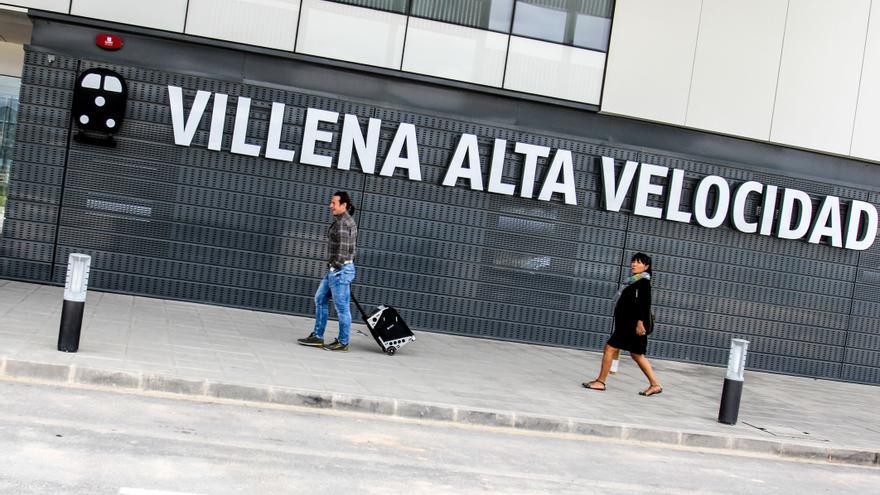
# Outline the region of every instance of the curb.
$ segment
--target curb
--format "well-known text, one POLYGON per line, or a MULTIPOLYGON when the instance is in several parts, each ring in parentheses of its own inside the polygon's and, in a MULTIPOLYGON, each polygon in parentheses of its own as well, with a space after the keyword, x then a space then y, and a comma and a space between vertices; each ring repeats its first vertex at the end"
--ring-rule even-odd
POLYGON ((239 384, 206 380, 193 380, 146 372, 124 371, 14 360, 1 357, 0 362, 0 377, 29 379, 46 383, 85 385, 114 390, 153 392, 190 396, 365 413, 404 418, 423 419, 473 425, 510 428, 521 430, 569 434, 679 446, 744 452, 806 460, 880 467, 880 451, 815 446, 763 439, 608 423, 592 420, 463 407, 453 405, 351 395, 272 386, 239 384))

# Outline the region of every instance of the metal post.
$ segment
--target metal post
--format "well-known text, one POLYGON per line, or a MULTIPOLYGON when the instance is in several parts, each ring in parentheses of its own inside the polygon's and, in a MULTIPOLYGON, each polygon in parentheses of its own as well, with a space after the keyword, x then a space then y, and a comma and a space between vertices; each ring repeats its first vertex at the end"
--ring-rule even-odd
POLYGON ((90 267, 91 257, 83 254, 71 253, 69 257, 66 283, 65 287, 57 349, 64 352, 77 352, 79 344, 84 307, 86 296, 90 267))
POLYGON ((731 346, 726 376, 724 381, 719 411, 718 422, 730 425, 735 425, 737 421, 743 386, 746 357, 749 341, 741 339, 732 339, 731 346))

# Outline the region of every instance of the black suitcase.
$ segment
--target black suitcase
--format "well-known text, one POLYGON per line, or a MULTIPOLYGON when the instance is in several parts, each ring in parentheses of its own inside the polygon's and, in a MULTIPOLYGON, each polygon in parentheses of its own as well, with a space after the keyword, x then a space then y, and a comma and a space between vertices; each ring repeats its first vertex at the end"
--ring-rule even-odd
POLYGON ((395 308, 384 305, 379 306, 368 316, 352 293, 351 297, 362 316, 362 319, 370 331, 373 337, 384 353, 394 355, 399 348, 415 340, 414 335, 395 308))

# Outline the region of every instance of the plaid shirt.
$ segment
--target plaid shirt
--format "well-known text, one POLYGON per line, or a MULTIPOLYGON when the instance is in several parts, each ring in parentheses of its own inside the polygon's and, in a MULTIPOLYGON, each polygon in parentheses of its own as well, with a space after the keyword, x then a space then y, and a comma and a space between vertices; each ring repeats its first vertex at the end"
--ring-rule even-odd
POLYGON ((328 266, 335 268, 339 268, 347 261, 353 261, 355 255, 357 232, 357 227, 355 222, 347 211, 342 214, 335 217, 335 221, 329 228, 327 233, 328 239, 328 266))

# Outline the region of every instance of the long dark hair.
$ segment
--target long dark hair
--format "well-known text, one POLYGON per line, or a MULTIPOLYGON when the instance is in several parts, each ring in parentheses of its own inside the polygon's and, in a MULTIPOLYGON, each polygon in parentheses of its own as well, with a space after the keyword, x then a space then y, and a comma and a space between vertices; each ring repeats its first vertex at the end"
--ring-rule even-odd
POLYGON ((355 214, 356 209, 348 193, 344 191, 337 191, 333 193, 333 195, 339 197, 340 204, 346 204, 348 213, 351 215, 355 214))
POLYGON ((653 265, 652 260, 650 256, 642 252, 638 252, 632 256, 631 262, 638 261, 648 266, 646 272, 653 277, 652 269, 653 265))

